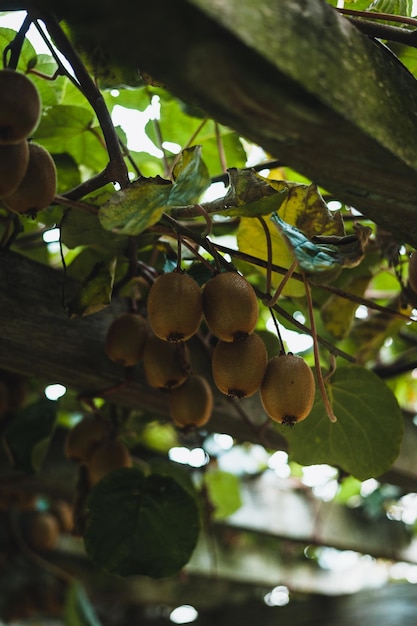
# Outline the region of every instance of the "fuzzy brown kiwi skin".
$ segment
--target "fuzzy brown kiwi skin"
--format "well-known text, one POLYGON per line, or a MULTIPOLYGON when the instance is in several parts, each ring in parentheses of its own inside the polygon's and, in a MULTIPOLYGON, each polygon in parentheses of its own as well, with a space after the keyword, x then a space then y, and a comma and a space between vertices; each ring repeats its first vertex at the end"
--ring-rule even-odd
POLYGON ((145 319, 140 315, 133 313, 123 313, 113 320, 108 329, 105 342, 105 350, 108 357, 113 361, 127 367, 133 367, 142 359, 145 343, 149 334, 148 325, 145 319))
POLYGON ((57 179, 55 163, 47 150, 38 144, 31 142, 29 145, 29 159, 26 171, 24 176, 17 188, 12 193, 2 196, 2 203, 10 210, 16 213, 34 215, 39 211, 48 207, 52 202, 56 194, 57 179))
POLYGON ((202 299, 201 290, 197 282, 190 275, 175 271, 160 275, 155 281, 149 290, 147 302, 148 320, 153 332, 161 339, 171 342, 186 341, 198 331, 202 318, 202 299))
POLYGON ((200 427, 206 424, 209 420, 211 416, 213 405, 213 395, 210 387, 207 381, 203 376, 196 374, 190 374, 186 381, 181 385, 170 391, 169 405, 170 409, 170 413, 175 425, 181 428, 187 428, 200 427))
POLYGON ((29 160, 29 145, 26 139, 20 142, 12 144, 0 144, 0 197, 12 193, 19 186, 25 175, 29 160))
POLYGON ((34 84, 23 73, 8 69, 4 69, 0 71, 0 144, 18 143, 32 134, 38 123, 41 111, 41 104, 38 92, 34 84))
POLYGON ((189 353, 188 347, 184 342, 176 343, 170 343, 161 339, 155 335, 150 335, 147 339, 145 343, 143 355, 143 361, 145 376, 148 384, 154 388, 165 389, 169 390, 178 386, 185 382, 190 370, 189 353))
POLYGON ((214 382, 219 390, 226 395, 240 399, 253 396, 259 388, 264 375, 268 359, 266 347, 260 336, 254 333, 241 341, 231 342, 219 341, 214 349, 212 357, 212 370, 214 382))
POLYGON ((274 357, 269 360, 260 389, 260 398, 265 411, 270 418, 279 423, 286 425, 293 426, 298 422, 303 421, 310 413, 314 402, 315 392, 315 380, 311 368, 301 357, 289 353, 274 357))
POLYGON ((236 271, 218 273, 206 283, 203 290, 203 313, 208 327, 215 336, 224 341, 239 341, 244 339, 254 331, 258 320, 259 311, 257 299, 254 289, 246 279, 236 271))
POLYGON ((64 451, 67 458, 81 463, 86 463, 89 459, 97 445, 107 438, 109 433, 109 425, 103 420, 94 415, 87 415, 68 432, 65 442, 64 451))
POLYGON ((132 466, 132 459, 129 451, 123 442, 115 439, 105 440, 97 446, 88 461, 87 466, 88 474, 91 486, 95 486, 100 480, 113 471, 123 468, 128 468, 132 466))

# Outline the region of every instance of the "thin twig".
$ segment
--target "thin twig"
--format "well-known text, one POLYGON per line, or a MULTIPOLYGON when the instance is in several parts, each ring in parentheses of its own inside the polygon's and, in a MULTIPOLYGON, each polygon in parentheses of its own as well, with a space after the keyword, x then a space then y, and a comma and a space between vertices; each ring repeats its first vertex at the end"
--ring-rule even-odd
POLYGON ((319 388, 326 411, 327 416, 332 423, 336 422, 337 418, 334 413, 327 395, 327 393, 323 376, 320 363, 319 349, 314 315, 314 311, 310 287, 307 279, 304 275, 304 282, 308 308, 312 338, 313 338, 313 349, 316 372, 319 388))
POLYGON ((121 150, 119 140, 110 115, 102 95, 91 77, 87 71, 81 59, 63 30, 55 16, 49 13, 40 13, 39 17, 44 23, 56 46, 70 64, 81 89, 83 93, 95 112, 103 133, 109 157, 109 168, 106 170, 109 177, 107 182, 118 182, 123 189, 130 184, 127 168, 121 150))

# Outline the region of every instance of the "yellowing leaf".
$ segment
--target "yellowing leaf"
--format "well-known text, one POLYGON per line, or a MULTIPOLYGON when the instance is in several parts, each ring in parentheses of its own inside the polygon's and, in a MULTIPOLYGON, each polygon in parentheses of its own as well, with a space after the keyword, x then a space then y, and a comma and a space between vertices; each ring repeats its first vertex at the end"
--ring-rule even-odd
POLYGON ((316 235, 329 235, 344 236, 345 234, 342 218, 340 212, 330 212, 320 193, 315 185, 308 185, 292 183, 287 183, 288 191, 286 199, 279 210, 279 215, 282 220, 291 225, 296 227, 303 232, 306 237, 310 239, 316 235))
MULTIPOLYGON (((321 307, 320 312, 322 320, 326 329, 334 338, 339 340, 344 338, 349 334, 354 317, 358 304, 340 296, 332 294, 321 307)), ((353 276, 351 280, 344 285, 344 290, 352 294, 359 296, 363 296, 372 276, 370 275, 353 276)))
MULTIPOLYGON (((237 236, 238 248, 243 252, 254 256, 262 260, 267 261, 268 257, 266 239, 264 230, 259 220, 252 218, 245 217, 240 220, 237 236)), ((272 251, 272 261, 274 264, 287 269, 292 265, 294 258, 281 235, 270 220, 266 219, 265 221, 271 237, 272 251)), ((289 297, 301 297, 305 294, 303 282, 290 279, 284 288, 283 295, 289 297)), ((284 276, 273 271, 272 278, 272 285, 275 290, 284 276)), ((266 275, 266 270, 260 268, 260 272, 266 275)))
POLYGON ((174 183, 158 176, 154 178, 141 178, 131 184, 127 187, 116 192, 99 209, 99 219, 104 229, 127 235, 137 235, 149 227, 158 222, 164 212, 168 212, 172 207, 192 204, 197 202, 202 192, 209 186, 210 180, 207 169, 201 158, 201 151, 200 146, 194 146, 183 151, 182 155, 173 172, 174 183))

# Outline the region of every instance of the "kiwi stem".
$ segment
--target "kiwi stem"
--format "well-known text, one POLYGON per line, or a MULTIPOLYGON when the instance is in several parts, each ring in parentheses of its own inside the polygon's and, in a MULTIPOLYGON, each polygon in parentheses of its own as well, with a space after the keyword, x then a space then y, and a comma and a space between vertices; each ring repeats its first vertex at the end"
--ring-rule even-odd
POLYGON ((273 307, 269 307, 269 310, 275 327, 278 339, 280 346, 280 350, 279 354, 284 356, 285 352, 285 348, 279 328, 279 326, 274 312, 272 308, 273 307))
POLYGON ((293 274, 298 264, 297 260, 294 260, 292 264, 283 278, 280 283, 271 299, 266 303, 269 307, 273 306, 279 298, 285 286, 293 274))
POLYGON ((206 228, 201 234, 202 237, 206 237, 210 235, 211 234, 213 225, 212 220, 209 214, 202 205, 198 204, 193 205, 195 206, 204 218, 206 222, 207 226, 206 228))
POLYGON ((16 70, 22 49, 23 44, 25 40, 26 34, 30 27, 33 21, 31 16, 29 12, 28 12, 19 30, 14 38, 5 48, 3 52, 3 67, 7 67, 9 69, 16 70), (7 61, 7 55, 10 51, 9 59, 7 61))
POLYGON ((53 203, 84 211, 94 215, 98 215, 99 208, 95 206, 78 200, 74 200, 57 194, 54 198, 53 203))
POLYGON ((180 273, 181 273, 182 248, 182 237, 181 233, 177 232, 177 258, 176 271, 180 273))
POLYGON ((267 225, 265 221, 262 216, 256 216, 261 225, 264 231, 266 241, 267 253, 266 281, 266 286, 265 290, 269 295, 271 290, 272 284, 272 244, 270 232, 267 225))
POLYGON ((216 121, 214 124, 215 128, 215 134, 218 153, 221 167, 222 172, 227 172, 227 166, 226 157, 225 153, 219 125, 216 121))
POLYGON ((176 164, 181 157, 182 151, 187 148, 191 146, 194 142, 196 138, 206 124, 209 120, 209 118, 205 117, 197 128, 193 133, 184 146, 183 146, 181 151, 174 157, 170 170, 169 178, 172 178, 173 170, 176 164))
MULTIPOLYGON (((106 170, 108 177, 107 182, 118 182, 123 189, 130 184, 127 168, 122 153, 118 137, 109 112, 101 93, 86 69, 81 59, 53 14, 47 13, 40 13, 38 17, 43 21, 56 46, 71 65, 81 90, 95 112, 103 133, 109 158, 109 166, 106 170)), ((61 62, 59 66, 63 67, 61 62)), ((64 70, 68 76, 68 72, 64 70)))
POLYGON ((311 333, 313 340, 313 349, 316 372, 319 388, 328 418, 333 423, 337 421, 337 418, 334 413, 329 400, 328 397, 320 364, 319 348, 318 344, 312 299, 310 287, 307 279, 304 274, 304 283, 306 295, 308 310, 310 321, 311 333))

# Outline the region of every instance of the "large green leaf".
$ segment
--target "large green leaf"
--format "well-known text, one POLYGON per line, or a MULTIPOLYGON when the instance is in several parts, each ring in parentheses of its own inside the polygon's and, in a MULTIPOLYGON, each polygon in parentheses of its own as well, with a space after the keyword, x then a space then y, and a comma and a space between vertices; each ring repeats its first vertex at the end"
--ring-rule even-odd
POLYGON ((319 464, 323 463, 338 467, 361 480, 379 476, 389 469, 398 455, 403 434, 403 417, 397 401, 393 393, 381 379, 370 371, 362 367, 354 365, 338 368, 327 387, 337 422, 331 423, 326 415, 321 397, 318 392, 311 414, 303 421, 290 428, 280 429, 288 441, 290 458, 303 465, 319 464))
POLYGON ((163 213, 176 206, 192 204, 196 202, 201 194, 209 185, 210 181, 207 170, 201 158, 201 149, 199 145, 185 150, 173 171, 174 183, 159 177, 148 179, 140 178, 127 187, 116 192, 99 210, 99 217, 103 228, 123 234, 130 235, 137 235, 150 226, 158 222, 163 213))
MULTIPOLYGON (((43 115, 36 131, 36 138, 40 140, 51 139, 58 137, 66 139, 82 133, 91 128, 94 120, 94 112, 90 109, 86 107, 70 105, 56 105, 48 108, 43 115)), ((59 152, 59 150, 54 151, 59 152)))
POLYGON ((195 499, 176 481, 171 477, 154 474, 146 475, 137 468, 125 468, 111 473, 98 483, 91 493, 89 500, 89 515, 84 539, 87 552, 97 564, 110 573, 122 576, 140 575, 161 578, 174 575, 188 562, 196 545, 199 534, 200 522, 199 512, 195 499))
POLYGON ((26 407, 15 416, 5 435, 15 463, 15 469, 23 471, 30 474, 36 472, 39 468, 46 452, 46 446, 52 433, 53 428, 56 416, 56 403, 44 398, 26 407))

